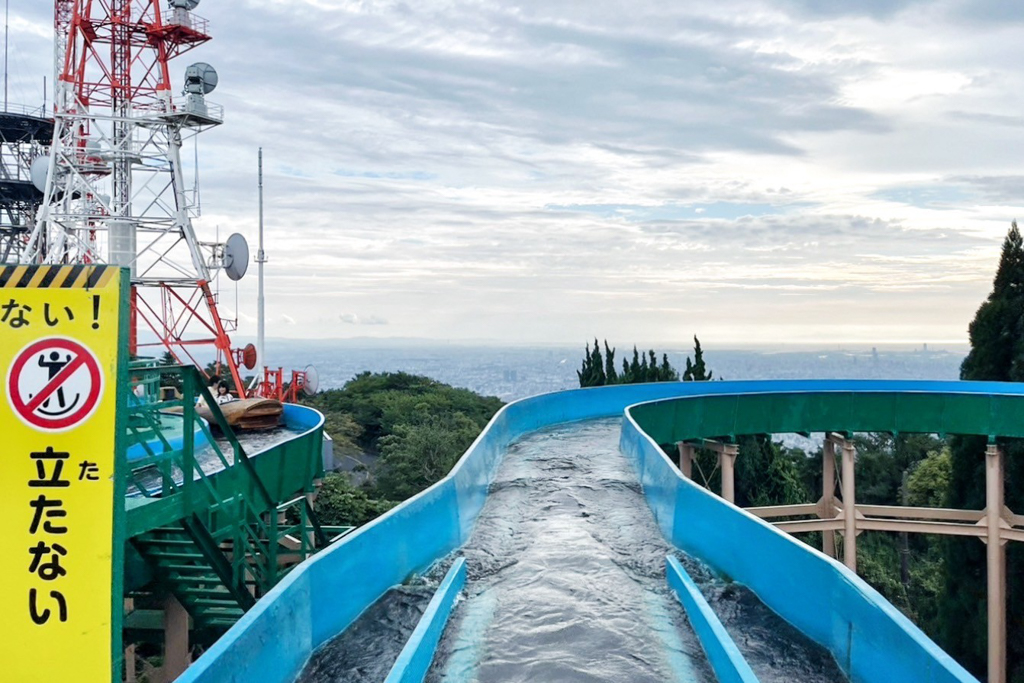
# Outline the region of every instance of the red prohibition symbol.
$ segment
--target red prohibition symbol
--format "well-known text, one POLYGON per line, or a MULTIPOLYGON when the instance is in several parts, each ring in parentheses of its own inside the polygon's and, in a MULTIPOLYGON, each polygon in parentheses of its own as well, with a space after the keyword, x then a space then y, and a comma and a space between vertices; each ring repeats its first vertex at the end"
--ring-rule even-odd
POLYGON ((98 360, 88 348, 76 341, 60 337, 51 337, 31 343, 17 354, 8 372, 6 384, 8 399, 16 415, 29 426, 43 431, 60 432, 74 428, 88 419, 98 406, 103 387, 103 375, 98 360))

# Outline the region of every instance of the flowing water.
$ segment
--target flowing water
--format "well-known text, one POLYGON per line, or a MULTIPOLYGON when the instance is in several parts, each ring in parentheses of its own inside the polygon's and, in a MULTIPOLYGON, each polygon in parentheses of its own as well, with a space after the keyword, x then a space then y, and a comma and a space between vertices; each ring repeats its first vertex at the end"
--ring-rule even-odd
MULTIPOLYGON (((235 434, 245 453, 252 457, 273 446, 294 437, 301 430, 293 430, 286 426, 281 426, 273 429, 257 431, 240 431, 235 434)), ((234 462, 233 448, 229 440, 219 435, 214 438, 217 449, 207 442, 196 449, 194 455, 197 464, 204 474, 210 475, 223 470, 225 462, 229 464, 234 462)), ((140 486, 150 491, 158 492, 162 486, 163 475, 156 466, 133 469, 133 481, 128 487, 126 495, 130 497, 141 496, 140 486)), ((181 485, 184 478, 180 468, 174 465, 170 465, 170 474, 176 485, 181 485)), ((193 480, 200 476, 198 472, 193 472, 193 480)))
MULTIPOLYGON (((511 446, 504 458, 470 540, 458 553, 467 559, 468 583, 446 630, 427 680, 432 683, 621 682, 711 682, 715 680, 683 609, 665 583, 665 558, 676 554, 704 591, 762 682, 836 683, 845 680, 830 656, 769 611, 747 589, 715 579, 706 568, 673 550, 663 539, 630 466, 618 449, 619 419, 578 423, 532 433, 511 446)), ((299 679, 301 683, 382 682, 446 568, 439 565, 417 584, 391 591, 359 618, 352 628, 316 652, 299 679)))

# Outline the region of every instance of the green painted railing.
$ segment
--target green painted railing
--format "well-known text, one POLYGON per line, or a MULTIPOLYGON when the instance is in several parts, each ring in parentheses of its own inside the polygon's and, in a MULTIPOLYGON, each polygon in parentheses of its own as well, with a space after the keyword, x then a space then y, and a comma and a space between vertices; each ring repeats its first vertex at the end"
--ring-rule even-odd
MULTIPOLYGON (((259 596, 270 590, 297 560, 304 559, 329 542, 305 496, 278 502, 285 496, 297 492, 295 477, 282 477, 267 473, 274 481, 273 494, 227 422, 198 370, 190 366, 134 367, 135 381, 149 385, 170 381, 180 386, 180 397, 167 400, 135 400, 129 408, 129 444, 140 444, 146 456, 132 461, 126 473, 130 489, 136 489, 145 501, 128 501, 130 536, 168 523, 185 525, 201 549, 215 567, 229 557, 231 588, 259 596), (210 425, 196 413, 196 399, 202 398, 212 414, 213 422, 231 449, 227 454, 213 437, 210 425), (215 472, 205 472, 197 458, 197 434, 202 434, 202 447, 211 450, 219 466, 215 472), (166 416, 180 421, 181 439, 170 439, 164 432, 166 416), (142 473, 152 467, 160 473, 160 487, 148 488, 142 473), (133 527, 132 518, 144 518, 153 506, 153 518, 133 527)), ((319 471, 319 452, 291 462, 291 466, 301 474, 301 490, 309 490, 319 471)), ((283 459, 268 466, 279 469, 285 463, 283 459)), ((290 446, 283 444, 275 450, 287 453, 290 446)))

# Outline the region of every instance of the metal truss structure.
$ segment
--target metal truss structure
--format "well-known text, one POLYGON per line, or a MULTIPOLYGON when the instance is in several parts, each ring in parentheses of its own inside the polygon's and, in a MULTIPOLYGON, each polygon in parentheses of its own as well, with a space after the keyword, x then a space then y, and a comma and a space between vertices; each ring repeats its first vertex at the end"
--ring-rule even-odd
POLYGON ((225 259, 223 244, 200 242, 191 220, 198 214, 197 192, 187 189, 181 158, 182 145, 197 134, 223 122, 223 109, 204 100, 216 84, 215 72, 203 63, 187 69, 182 105, 172 95, 170 61, 209 40, 208 22, 192 13, 199 0, 194 0, 103 0, 55 0, 55 94, 54 129, 42 203, 21 260, 34 263, 110 263, 130 268, 132 279, 132 354, 148 347, 169 351, 179 361, 204 366, 197 346, 214 347, 216 357, 242 391, 237 353, 231 349, 228 334, 235 326, 220 316, 210 281, 225 259))

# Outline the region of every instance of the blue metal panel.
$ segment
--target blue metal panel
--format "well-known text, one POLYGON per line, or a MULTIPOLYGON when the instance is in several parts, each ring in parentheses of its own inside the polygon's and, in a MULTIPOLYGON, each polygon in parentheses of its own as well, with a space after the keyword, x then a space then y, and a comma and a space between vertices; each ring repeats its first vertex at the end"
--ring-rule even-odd
MULTIPOLYGON (((512 403, 502 409, 446 478, 298 567, 178 679, 186 683, 222 683, 226 681, 284 683, 293 679, 313 650, 340 632, 387 590, 464 543, 485 500, 490 481, 509 443, 525 433, 563 422, 619 415, 631 404, 683 396, 742 394, 773 392, 916 392, 1024 395, 1024 385, 996 383, 823 380, 631 384, 547 394, 512 403)), ((936 683, 975 681, 876 592, 844 567, 680 477, 659 448, 630 421, 625 422, 621 445, 636 467, 650 505, 665 536, 675 544, 750 587, 770 607, 810 637, 829 648, 852 675, 854 682, 925 681, 936 683)))
POLYGON ((725 628, 696 585, 677 559, 669 555, 666 564, 667 581, 682 603, 687 613, 690 623, 698 637, 719 683, 758 683, 758 680, 725 628))
POLYGON ((466 560, 460 557, 455 561, 424 612, 421 618, 385 680, 385 683, 422 683, 430 668, 434 655, 457 596, 466 582, 466 560))

